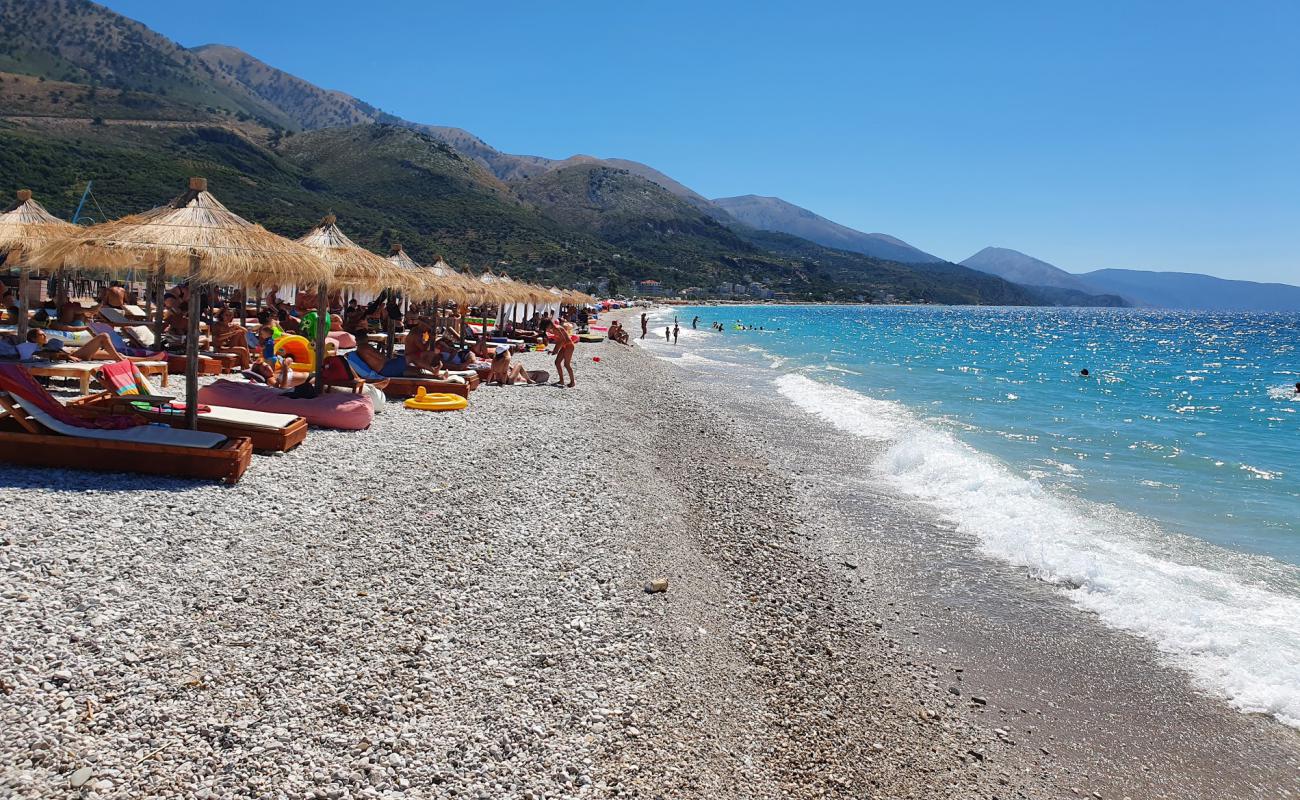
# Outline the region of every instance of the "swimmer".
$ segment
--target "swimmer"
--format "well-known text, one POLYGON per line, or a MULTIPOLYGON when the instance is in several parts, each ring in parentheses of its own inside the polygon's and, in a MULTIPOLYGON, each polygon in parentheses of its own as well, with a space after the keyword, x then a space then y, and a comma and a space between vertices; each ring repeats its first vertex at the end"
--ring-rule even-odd
POLYGON ((1090 373, 1088 369, 1087 368, 1083 368, 1080 372, 1080 376, 1083 377, 1089 377, 1090 373))

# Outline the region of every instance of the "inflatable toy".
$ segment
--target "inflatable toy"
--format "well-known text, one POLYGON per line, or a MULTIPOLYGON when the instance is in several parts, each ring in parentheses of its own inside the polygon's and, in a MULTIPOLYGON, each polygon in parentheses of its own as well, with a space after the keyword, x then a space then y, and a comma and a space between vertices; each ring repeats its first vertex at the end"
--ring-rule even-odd
POLYGON ((431 411, 443 411, 460 410, 466 408, 468 404, 467 399, 458 395, 443 393, 428 393, 422 385, 417 390, 416 395, 405 400, 404 404, 407 408, 431 411))

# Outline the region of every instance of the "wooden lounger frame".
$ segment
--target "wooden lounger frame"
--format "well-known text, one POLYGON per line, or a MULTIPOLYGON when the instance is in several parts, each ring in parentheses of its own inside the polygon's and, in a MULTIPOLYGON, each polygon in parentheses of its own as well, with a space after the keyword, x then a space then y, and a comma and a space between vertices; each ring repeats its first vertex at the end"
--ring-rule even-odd
POLYGON ((396 377, 388 379, 387 385, 383 387, 384 394, 391 399, 402 399, 416 396, 419 387, 423 386, 427 392, 455 394, 468 399, 469 392, 478 387, 480 378, 476 377, 468 378, 465 383, 442 381, 427 378, 405 377, 396 377))
POLYGON ((236 484, 251 463, 252 445, 248 438, 235 437, 214 448, 194 448, 63 436, 49 431, 6 396, 0 396, 0 461, 33 466, 108 472, 129 472, 198 479, 216 479, 228 484, 236 484))
MULTIPOLYGON (((298 416, 295 421, 282 429, 255 428, 213 419, 203 414, 198 414, 198 430, 223 435, 229 438, 246 438, 251 441, 253 450, 261 452, 288 452, 304 441, 308 432, 308 424, 304 418, 298 416)), ((138 409, 132 404, 130 396, 119 396, 111 392, 103 392, 69 401, 68 406, 93 415, 133 414, 155 422, 164 423, 174 428, 185 429, 184 415, 179 414, 166 414, 138 409)))

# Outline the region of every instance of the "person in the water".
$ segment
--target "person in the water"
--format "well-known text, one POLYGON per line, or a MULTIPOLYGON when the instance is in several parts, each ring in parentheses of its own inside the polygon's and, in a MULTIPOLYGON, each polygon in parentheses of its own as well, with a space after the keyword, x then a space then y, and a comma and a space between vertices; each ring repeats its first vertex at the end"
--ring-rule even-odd
POLYGON ((1083 368, 1080 372, 1080 376, 1083 377, 1087 377, 1091 374, 1087 368, 1083 368))

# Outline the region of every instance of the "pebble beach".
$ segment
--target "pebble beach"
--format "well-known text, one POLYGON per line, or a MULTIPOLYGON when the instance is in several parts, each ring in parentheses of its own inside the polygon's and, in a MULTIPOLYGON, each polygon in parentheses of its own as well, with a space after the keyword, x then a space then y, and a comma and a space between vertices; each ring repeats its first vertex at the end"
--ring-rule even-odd
MULTIPOLYGON (((1202 696, 1143 643, 1106 630, 1011 569, 968 556, 954 533, 888 497, 831 488, 818 471, 835 469, 831 431, 774 398, 700 380, 638 348, 606 342, 577 348, 577 386, 480 387, 463 413, 428 414, 389 403, 364 433, 313 430, 290 454, 258 457, 234 487, 142 476, 0 467, 0 499, 8 510, 0 530, 0 797, 379 798, 739 798, 1300 797, 1300 742, 1294 732, 1202 696), (998 603, 956 603, 957 588, 998 603)), ((543 355, 526 354, 528 369, 550 368, 543 355)))

